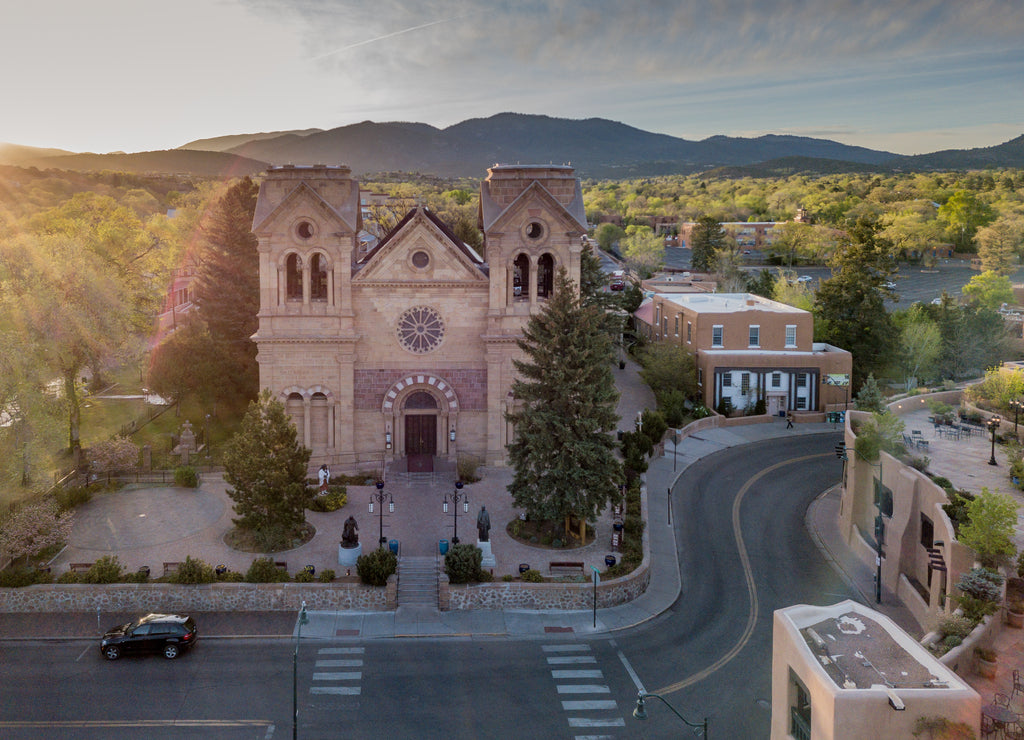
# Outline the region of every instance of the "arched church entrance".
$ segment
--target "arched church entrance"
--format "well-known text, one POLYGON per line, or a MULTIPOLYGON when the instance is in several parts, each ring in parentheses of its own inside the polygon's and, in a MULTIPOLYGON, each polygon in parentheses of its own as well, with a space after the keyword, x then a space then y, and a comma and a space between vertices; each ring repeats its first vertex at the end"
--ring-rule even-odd
MULTIPOLYGON (((416 391, 408 396, 403 406, 405 450, 409 459, 410 471, 413 472, 413 458, 418 459, 416 467, 422 470, 428 462, 418 458, 426 458, 431 460, 437 453, 437 433, 438 403, 432 395, 425 391, 416 391)), ((432 466, 425 469, 431 470, 432 466)))

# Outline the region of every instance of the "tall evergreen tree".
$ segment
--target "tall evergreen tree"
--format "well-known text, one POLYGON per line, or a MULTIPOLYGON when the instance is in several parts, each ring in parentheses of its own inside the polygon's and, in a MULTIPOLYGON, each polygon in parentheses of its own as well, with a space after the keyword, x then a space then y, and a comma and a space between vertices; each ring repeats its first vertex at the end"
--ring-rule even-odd
POLYGON ((698 220, 692 229, 690 243, 692 252, 691 265, 694 270, 704 272, 710 271, 714 268, 716 253, 725 246, 725 233, 717 219, 712 216, 705 215, 698 220))
POLYGON ((564 519, 568 530, 570 517, 593 522, 603 508, 617 498, 622 469, 614 454, 615 442, 611 434, 617 423, 616 405, 618 397, 612 374, 612 345, 608 334, 601 330, 601 313, 596 307, 582 305, 564 269, 558 270, 554 294, 543 313, 533 316, 518 343, 527 359, 513 362, 519 377, 511 387, 518 406, 508 417, 515 430, 515 439, 509 446, 510 460, 515 472, 510 488, 514 502, 535 519, 554 520, 564 519))
POLYGON ((267 389, 251 404, 243 419, 239 432, 228 441, 224 453, 224 479, 231 487, 226 492, 235 502, 234 510, 240 516, 232 521, 238 528, 250 531, 264 550, 270 551, 288 547, 305 523, 305 505, 307 501, 305 482, 310 450, 298 444, 296 428, 288 416, 284 405, 267 389))
POLYGON ((220 376, 233 381, 216 392, 219 398, 235 396, 246 400, 256 398, 259 383, 255 344, 249 338, 258 329, 259 285, 258 240, 251 230, 259 187, 247 176, 231 186, 219 200, 204 223, 205 237, 194 284, 196 304, 220 356, 220 376))

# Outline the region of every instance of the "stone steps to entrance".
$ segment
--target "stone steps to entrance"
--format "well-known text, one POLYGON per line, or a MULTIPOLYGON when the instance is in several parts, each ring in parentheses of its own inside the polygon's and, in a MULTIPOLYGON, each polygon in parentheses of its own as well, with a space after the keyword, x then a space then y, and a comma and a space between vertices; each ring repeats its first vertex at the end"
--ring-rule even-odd
POLYGON ((406 557, 401 558, 398 569, 398 588, 397 599, 400 606, 420 605, 438 607, 438 570, 437 563, 434 557, 406 557))

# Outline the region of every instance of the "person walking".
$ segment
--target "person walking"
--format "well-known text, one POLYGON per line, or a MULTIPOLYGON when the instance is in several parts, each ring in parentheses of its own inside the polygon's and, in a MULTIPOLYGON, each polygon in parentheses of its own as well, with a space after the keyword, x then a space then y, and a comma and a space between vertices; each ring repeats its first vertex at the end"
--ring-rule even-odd
POLYGON ((787 412, 786 417, 787 422, 786 429, 790 429, 793 428, 793 417, 791 412, 787 412))

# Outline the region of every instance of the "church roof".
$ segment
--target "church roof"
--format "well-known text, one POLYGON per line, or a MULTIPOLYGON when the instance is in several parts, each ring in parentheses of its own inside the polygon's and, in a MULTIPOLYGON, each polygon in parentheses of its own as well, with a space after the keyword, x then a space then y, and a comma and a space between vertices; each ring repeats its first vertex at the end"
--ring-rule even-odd
POLYGON ((424 206, 417 206, 409 211, 388 234, 375 245, 360 262, 368 262, 376 254, 386 247, 403 229, 411 221, 420 213, 426 218, 458 249, 474 264, 478 267, 483 267, 483 259, 474 249, 460 240, 451 230, 445 222, 424 206))

